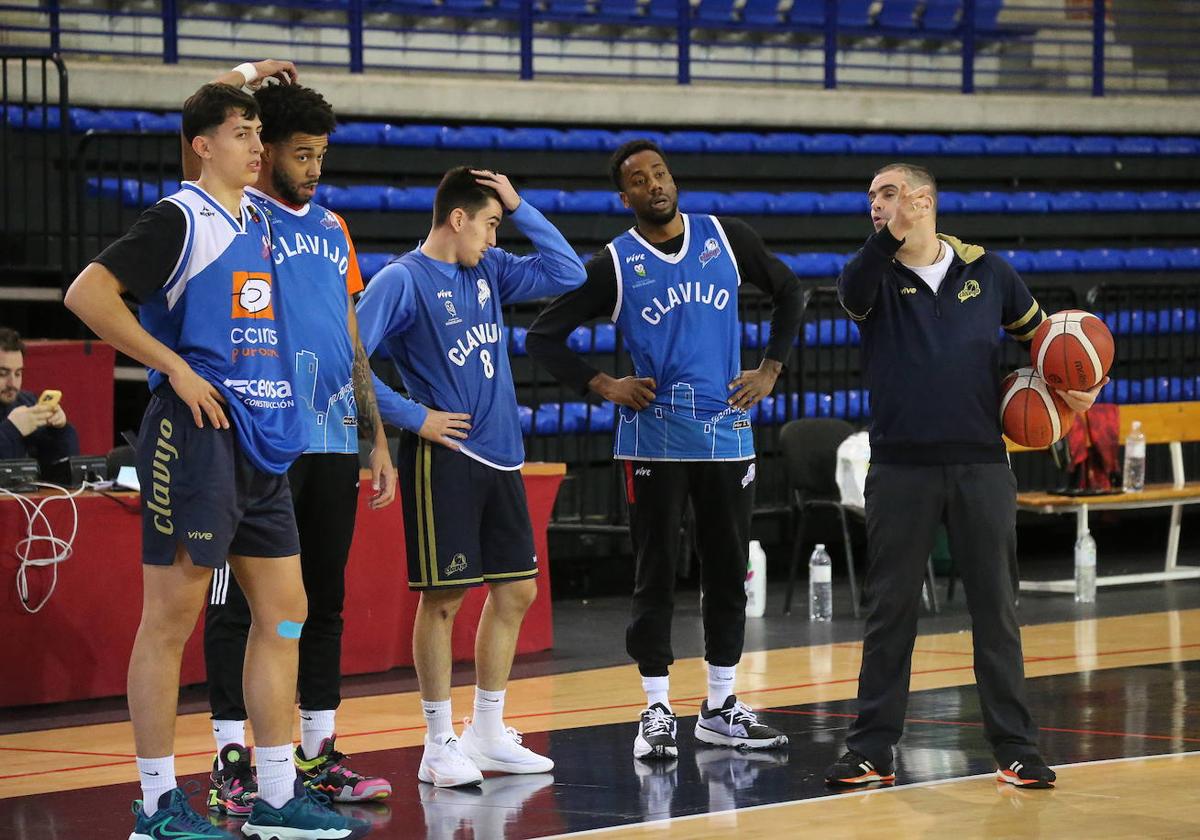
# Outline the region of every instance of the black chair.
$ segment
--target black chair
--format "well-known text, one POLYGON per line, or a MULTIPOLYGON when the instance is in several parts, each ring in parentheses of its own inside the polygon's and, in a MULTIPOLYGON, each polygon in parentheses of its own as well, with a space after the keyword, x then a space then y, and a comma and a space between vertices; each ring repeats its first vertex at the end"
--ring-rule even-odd
MULTIPOLYGON (((860 617, 860 599, 847 515, 865 520, 865 512, 862 508, 843 504, 836 481, 837 449, 844 440, 856 431, 847 421, 830 418, 814 418, 789 421, 781 430, 780 441, 797 525, 784 608, 784 615, 790 615, 797 571, 803 557, 805 526, 810 509, 823 507, 836 511, 841 525, 854 617, 860 617)), ((929 560, 924 594, 927 606, 935 613, 939 611, 936 596, 934 573, 929 560)))

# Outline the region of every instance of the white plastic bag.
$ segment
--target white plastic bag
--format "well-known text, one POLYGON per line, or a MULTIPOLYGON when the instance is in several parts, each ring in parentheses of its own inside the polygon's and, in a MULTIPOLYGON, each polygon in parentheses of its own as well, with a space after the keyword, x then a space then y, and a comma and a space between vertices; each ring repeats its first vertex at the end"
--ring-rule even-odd
POLYGON ((838 446, 837 453, 836 480, 843 504, 860 508, 865 507, 864 489, 870 458, 869 436, 865 430, 851 435, 838 446))

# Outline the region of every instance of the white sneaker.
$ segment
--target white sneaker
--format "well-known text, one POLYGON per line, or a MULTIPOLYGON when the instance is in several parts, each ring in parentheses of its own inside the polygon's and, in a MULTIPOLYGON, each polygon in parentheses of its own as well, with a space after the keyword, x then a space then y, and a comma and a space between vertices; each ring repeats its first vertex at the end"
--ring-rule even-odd
POLYGON ((433 784, 437 787, 455 787, 480 784, 483 779, 480 769, 462 750, 459 740, 452 734, 442 736, 441 743, 434 742, 426 735, 423 755, 417 774, 420 781, 433 784))
POLYGON ((485 737, 479 734, 471 724, 464 728, 461 743, 462 751, 480 770, 519 774, 533 774, 550 772, 554 766, 553 760, 535 753, 522 745, 522 736, 514 727, 507 727, 503 735, 495 737, 485 737))

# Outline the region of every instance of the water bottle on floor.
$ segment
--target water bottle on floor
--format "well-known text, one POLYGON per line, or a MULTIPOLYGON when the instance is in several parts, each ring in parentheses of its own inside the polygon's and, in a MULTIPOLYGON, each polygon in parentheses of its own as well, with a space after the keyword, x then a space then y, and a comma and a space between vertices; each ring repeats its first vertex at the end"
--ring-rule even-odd
POLYGON ((749 556, 747 574, 744 585, 747 597, 746 612, 747 617, 763 617, 765 610, 766 586, 766 555, 759 540, 751 540, 749 548, 749 556))
POLYGON ((1123 478, 1122 488, 1124 492, 1139 492, 1144 489, 1145 473, 1146 440, 1139 421, 1133 421, 1130 433, 1125 442, 1123 478))
POLYGON ((831 560, 823 544, 817 544, 810 558, 809 575, 810 621, 826 622, 832 620, 832 587, 831 560))
POLYGON ((1074 552, 1075 574, 1075 594, 1074 599, 1076 603, 1094 603, 1096 598, 1096 544, 1089 531, 1085 530, 1077 539, 1074 552))

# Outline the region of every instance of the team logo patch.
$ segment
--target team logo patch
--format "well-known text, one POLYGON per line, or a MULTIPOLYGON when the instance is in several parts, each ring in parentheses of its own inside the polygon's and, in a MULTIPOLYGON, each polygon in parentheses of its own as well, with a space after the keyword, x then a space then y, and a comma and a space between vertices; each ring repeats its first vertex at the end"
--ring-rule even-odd
POLYGON ((208 217, 214 217, 216 214, 212 209, 207 206, 203 206, 199 212, 201 216, 208 217))
POLYGON ((479 278, 477 281, 478 293, 478 302, 480 306, 484 306, 490 299, 491 295, 490 287, 485 278, 479 278))
POLYGON ((644 265, 640 263, 634 265, 634 271, 637 276, 644 278, 647 276, 646 270, 644 265))
POLYGON ((326 210, 325 214, 321 221, 322 226, 327 229, 333 229, 339 227, 339 224, 337 219, 331 211, 326 210))
POLYGON ((705 241, 703 250, 699 255, 699 261, 704 268, 710 262, 721 254, 721 250, 717 241, 715 238, 710 238, 705 241))
POLYGON ((748 467, 748 469, 741 481, 741 485, 743 489, 747 488, 756 478, 756 465, 752 462, 748 467))
POLYGON ((973 297, 981 295, 981 288, 979 284, 976 280, 972 279, 966 281, 963 287, 957 295, 959 301, 964 302, 973 297))
POLYGON ((443 569, 445 576, 451 576, 463 571, 467 568, 467 561, 465 555, 461 553, 456 553, 451 559, 450 563, 443 569))
POLYGON ((270 273, 260 272, 233 272, 232 308, 231 318, 249 318, 274 320, 271 279, 270 273))

